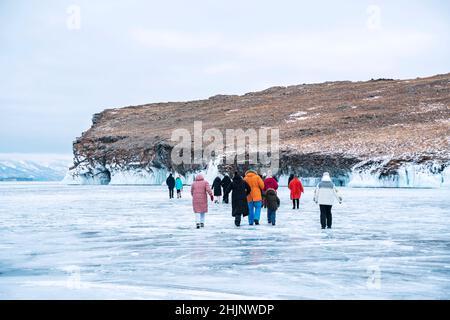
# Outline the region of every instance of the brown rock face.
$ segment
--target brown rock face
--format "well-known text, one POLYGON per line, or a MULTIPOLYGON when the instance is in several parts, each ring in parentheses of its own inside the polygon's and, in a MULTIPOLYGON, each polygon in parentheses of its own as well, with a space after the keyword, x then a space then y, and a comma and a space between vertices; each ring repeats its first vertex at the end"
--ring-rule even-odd
MULTIPOLYGON (((152 167, 174 169, 181 173, 201 168, 198 166, 173 166, 170 157, 170 152, 174 144, 170 139, 172 131, 177 128, 185 128, 192 131, 194 121, 202 121, 204 130, 211 128, 226 129, 276 127, 280 128, 280 167, 282 172, 295 171, 308 176, 318 176, 324 169, 336 174, 345 174, 358 162, 387 157, 392 160, 383 171, 387 174, 403 163, 433 161, 448 163, 450 159, 450 73, 431 77, 411 80, 395 80, 383 79, 364 82, 334 82, 273 88, 240 96, 234 95, 220 95, 198 101, 157 103, 106 110, 94 116, 92 127, 74 142, 74 169, 81 165, 88 167, 95 164, 122 166, 152 167)), ((234 171, 232 166, 221 167, 234 171)))

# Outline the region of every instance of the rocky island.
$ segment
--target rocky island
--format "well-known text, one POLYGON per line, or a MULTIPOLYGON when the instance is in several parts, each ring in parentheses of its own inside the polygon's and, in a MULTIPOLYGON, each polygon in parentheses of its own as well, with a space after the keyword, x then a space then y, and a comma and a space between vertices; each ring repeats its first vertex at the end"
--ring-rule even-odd
POLYGON ((174 165, 170 156, 174 143, 170 140, 172 130, 181 127, 190 129, 195 121, 202 121, 204 129, 212 129, 276 127, 280 129, 280 164, 279 177, 282 184, 289 173, 296 172, 302 177, 306 185, 313 185, 325 170, 330 172, 338 185, 385 187, 450 187, 450 73, 431 77, 406 80, 379 79, 362 82, 343 81, 275 87, 242 95, 217 95, 204 100, 157 103, 108 109, 94 116, 92 127, 81 135, 73 144, 74 164, 64 180, 69 183, 92 184, 162 184, 169 171, 178 172, 188 184, 195 172, 203 171, 210 175, 236 170, 233 166, 210 163, 202 165, 174 165))

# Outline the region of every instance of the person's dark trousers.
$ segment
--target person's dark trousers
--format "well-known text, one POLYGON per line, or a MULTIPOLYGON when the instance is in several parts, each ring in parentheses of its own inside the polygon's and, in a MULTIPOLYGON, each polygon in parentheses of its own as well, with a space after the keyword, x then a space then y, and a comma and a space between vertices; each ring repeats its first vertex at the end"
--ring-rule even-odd
POLYGON ((294 199, 292 200, 293 202, 293 209, 297 208, 298 210, 299 208, 299 199, 294 199))
POLYGON ((170 199, 174 198, 174 188, 169 188, 169 197, 170 199))
POLYGON ((332 224, 332 216, 331 212, 332 206, 330 205, 320 205, 320 218, 322 229, 325 229, 325 227, 331 228, 332 224))
POLYGON ((276 210, 269 210, 268 208, 269 223, 272 223, 270 224, 275 225, 276 223, 276 210))
POLYGON ((241 222, 241 216, 243 215, 239 214, 236 214, 235 217, 235 224, 236 226, 240 226, 241 222))
POLYGON ((224 193, 223 198, 223 202, 227 204, 229 203, 229 194, 228 193, 224 193))

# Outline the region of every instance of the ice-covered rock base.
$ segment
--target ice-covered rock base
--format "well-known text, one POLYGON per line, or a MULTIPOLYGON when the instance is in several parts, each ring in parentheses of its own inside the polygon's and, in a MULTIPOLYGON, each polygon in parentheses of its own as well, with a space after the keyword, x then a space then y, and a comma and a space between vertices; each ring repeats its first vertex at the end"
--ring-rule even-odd
POLYGON ((387 174, 384 173, 385 167, 385 163, 390 160, 386 160, 382 162, 365 168, 364 163, 355 166, 349 176, 348 187, 379 187, 402 188, 450 188, 450 163, 439 163, 431 161, 423 164, 417 164, 411 163, 402 165, 394 171, 387 174))
MULTIPOLYGON (((450 188, 450 163, 428 162, 424 164, 418 164, 410 163, 402 165, 386 174, 386 163, 390 160, 381 160, 370 165, 366 162, 362 162, 354 167, 347 175, 333 177, 333 181, 337 186, 364 187, 407 188, 450 188)), ((68 184, 79 184, 84 185, 95 184, 100 185, 104 184, 119 185, 163 185, 170 171, 165 168, 148 167, 144 168, 131 164, 126 167, 97 165, 91 166, 79 166, 74 170, 67 173, 63 183, 68 184)), ((179 176, 185 184, 191 184, 198 173, 202 173, 208 182, 212 182, 216 176, 224 177, 219 170, 219 162, 210 160, 204 170, 193 172, 184 175, 174 172, 174 176, 179 176)), ((320 177, 301 177, 304 186, 316 186, 320 181, 320 177)), ((283 174, 278 177, 280 185, 287 186, 289 174, 283 174)))

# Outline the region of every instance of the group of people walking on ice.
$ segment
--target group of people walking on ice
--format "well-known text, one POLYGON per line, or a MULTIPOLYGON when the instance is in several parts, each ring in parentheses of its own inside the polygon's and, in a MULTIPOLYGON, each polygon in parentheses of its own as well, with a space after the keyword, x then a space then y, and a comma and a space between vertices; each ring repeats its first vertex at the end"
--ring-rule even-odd
MULTIPOLYGON (((237 171, 231 179, 227 174, 222 178, 216 176, 211 187, 201 174, 196 175, 194 182, 192 183, 191 190, 193 208, 196 218, 196 228, 203 228, 205 224, 205 216, 208 211, 208 198, 216 203, 229 203, 229 196, 231 193, 232 215, 237 227, 241 226, 242 217, 248 217, 248 221, 249 225, 260 225, 261 213, 262 208, 267 208, 267 220, 269 224, 276 225, 276 213, 280 205, 280 199, 277 194, 279 186, 277 179, 269 172, 266 177, 262 177, 252 170, 248 170, 243 177, 237 171)), ((332 219, 331 208, 336 198, 341 203, 342 199, 331 179, 329 173, 325 171, 320 182, 316 187, 314 194, 314 202, 320 206, 320 220, 322 229, 331 228, 332 224, 332 219)), ((292 201, 293 210, 298 210, 301 196, 304 192, 304 188, 298 176, 294 174, 291 174, 288 181, 288 187, 290 190, 290 197, 292 201)), ((173 198, 174 189, 177 189, 177 197, 181 199, 181 192, 183 185, 180 177, 174 178, 171 173, 166 181, 169 191, 169 197, 173 198)))

